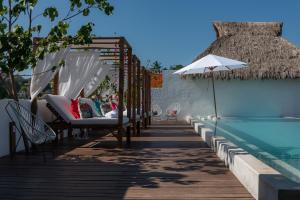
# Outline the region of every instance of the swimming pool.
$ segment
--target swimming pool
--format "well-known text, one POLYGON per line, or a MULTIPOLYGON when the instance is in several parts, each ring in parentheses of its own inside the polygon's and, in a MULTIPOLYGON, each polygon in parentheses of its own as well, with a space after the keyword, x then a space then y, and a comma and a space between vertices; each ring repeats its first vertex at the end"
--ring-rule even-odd
POLYGON ((285 176, 296 182, 300 183, 300 119, 290 118, 223 118, 217 122, 206 120, 203 122, 214 130, 216 124, 216 136, 222 136, 229 140, 233 143, 242 148, 267 164, 277 170, 285 176))

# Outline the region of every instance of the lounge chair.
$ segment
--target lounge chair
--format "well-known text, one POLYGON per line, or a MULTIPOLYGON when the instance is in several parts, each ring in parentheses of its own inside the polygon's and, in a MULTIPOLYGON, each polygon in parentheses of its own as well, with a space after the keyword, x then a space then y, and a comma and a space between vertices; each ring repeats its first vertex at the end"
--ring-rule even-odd
POLYGON ((166 110, 166 114, 167 120, 177 120, 177 116, 179 115, 180 111, 180 104, 178 103, 174 103, 170 105, 169 105, 166 110))
POLYGON ((156 120, 161 120, 162 111, 161 107, 157 104, 153 104, 155 105, 152 105, 152 109, 151 110, 153 119, 156 120))
MULTIPOLYGON (((66 97, 58 95, 46 95, 45 98, 47 102, 47 106, 52 113, 58 118, 50 124, 51 126, 61 130, 68 129, 68 136, 71 137, 73 129, 88 129, 101 130, 103 129, 118 130, 119 127, 118 122, 118 118, 98 117, 81 119, 77 119, 73 116, 69 110, 70 104, 70 100, 66 97)), ((123 128, 130 126, 129 118, 123 116, 123 128)), ((116 136, 120 142, 121 139, 120 136, 116 136)), ((128 140, 130 138, 127 138, 127 142, 128 140)))
POLYGON ((16 150, 21 138, 23 138, 25 149, 28 154, 30 147, 34 147, 41 146, 44 160, 46 162, 46 158, 44 145, 48 142, 52 141, 56 138, 56 134, 51 127, 46 124, 41 118, 34 114, 28 109, 26 108, 18 102, 11 99, 6 106, 5 109, 11 121, 14 122, 16 130, 19 132, 20 136, 17 141, 17 143, 13 150, 12 154, 16 153, 16 150))
MULTIPOLYGON (((110 118, 117 118, 118 114, 118 112, 116 111, 112 111, 105 113, 105 117, 110 118)), ((136 113, 136 122, 142 121, 141 120, 141 116, 140 115, 136 113)), ((126 117, 127 117, 127 110, 123 111, 123 116, 126 117)))

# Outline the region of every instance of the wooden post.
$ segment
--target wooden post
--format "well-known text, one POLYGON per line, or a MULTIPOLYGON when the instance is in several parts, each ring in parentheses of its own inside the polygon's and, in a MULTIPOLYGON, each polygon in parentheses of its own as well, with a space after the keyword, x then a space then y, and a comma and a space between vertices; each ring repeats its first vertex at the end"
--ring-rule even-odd
POLYGON ((53 89, 52 94, 54 95, 58 95, 59 91, 59 74, 58 71, 54 77, 53 82, 53 89))
POLYGON ((145 86, 145 110, 146 116, 144 120, 145 128, 147 128, 148 122, 147 118, 148 120, 148 73, 146 69, 145 71, 145 75, 144 80, 145 78, 144 82, 145 86))
POLYGON ((136 96, 136 88, 137 90, 136 83, 136 73, 137 61, 136 56, 133 56, 133 66, 132 70, 133 76, 132 75, 133 80, 132 89, 133 90, 132 93, 132 104, 133 102, 132 111, 132 117, 133 131, 133 135, 136 136, 136 99, 137 101, 136 96))
MULTIPOLYGON (((128 89, 127 90, 127 116, 129 120, 131 120, 132 114, 132 50, 130 47, 127 52, 127 60, 128 58, 127 65, 127 85, 128 89)), ((126 134, 127 145, 130 145, 131 141, 130 134, 131 128, 130 126, 132 125, 130 125, 127 127, 126 134)))
MULTIPOLYGON (((141 101, 141 91, 140 76, 141 72, 140 67, 140 60, 137 60, 137 76, 136 74, 137 82, 137 114, 139 117, 140 118, 140 114, 141 106, 140 107, 141 101)), ((141 122, 140 124, 140 119, 139 120, 138 118, 137 127, 137 136, 140 136, 140 128, 141 128, 140 126, 141 122)))
POLYGON ((143 128, 147 128, 145 126, 145 119, 144 121, 145 117, 145 69, 146 68, 142 67, 142 77, 141 81, 142 79, 141 84, 142 82, 141 86, 142 85, 141 91, 142 89, 142 119, 141 117, 143 128))
POLYGON ((16 137, 15 126, 15 122, 9 122, 9 142, 10 156, 12 159, 15 155, 16 149, 16 137))
POLYGON ((119 72, 119 79, 118 98, 119 99, 118 106, 118 137, 117 135, 119 146, 122 147, 123 128, 123 110, 124 106, 123 104, 124 86, 124 40, 122 37, 119 42, 120 55, 119 72))
POLYGON ((83 98, 84 98, 85 94, 84 96, 84 90, 83 88, 80 92, 80 95, 79 96, 83 98))
POLYGON ((149 105, 148 110, 148 114, 149 112, 148 119, 148 121, 149 119, 148 124, 151 125, 151 113, 152 115, 151 106, 151 72, 149 72, 149 73, 148 77, 149 75, 148 81, 149 79, 148 84, 148 93, 149 103, 148 107, 149 105))

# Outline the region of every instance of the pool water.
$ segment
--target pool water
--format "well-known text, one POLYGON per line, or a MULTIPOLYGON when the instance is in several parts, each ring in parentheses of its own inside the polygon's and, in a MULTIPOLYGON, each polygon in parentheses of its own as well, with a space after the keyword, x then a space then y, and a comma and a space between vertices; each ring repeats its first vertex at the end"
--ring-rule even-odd
MULTIPOLYGON (((223 136, 238 146, 242 148, 289 178, 296 182, 300 183, 300 119, 290 118, 223 118, 225 119, 218 120, 216 124, 216 135, 223 136)), ((205 123, 213 129, 215 126, 215 122, 206 120, 205 123)))

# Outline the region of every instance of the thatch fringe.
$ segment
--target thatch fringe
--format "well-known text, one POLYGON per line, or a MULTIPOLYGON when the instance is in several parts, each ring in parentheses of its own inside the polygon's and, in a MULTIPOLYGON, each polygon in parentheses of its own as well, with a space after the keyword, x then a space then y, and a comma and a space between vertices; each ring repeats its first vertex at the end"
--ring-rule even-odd
MULTIPOLYGON (((208 54, 213 54, 238 60, 248 63, 249 67, 247 68, 231 71, 214 72, 215 78, 224 80, 235 79, 247 80, 248 79, 291 79, 300 78, 300 49, 283 38, 281 37, 282 29, 282 23, 274 22, 265 23, 263 22, 214 22, 213 24, 217 34, 217 39, 202 53, 195 59, 197 60, 208 54)), ((211 76, 207 74, 193 75, 196 78, 207 78, 211 76)))

